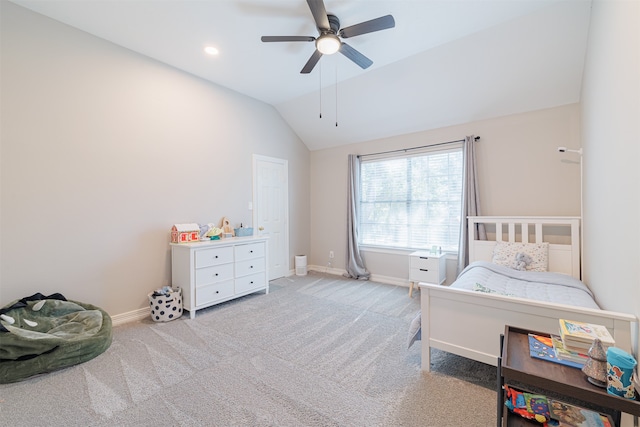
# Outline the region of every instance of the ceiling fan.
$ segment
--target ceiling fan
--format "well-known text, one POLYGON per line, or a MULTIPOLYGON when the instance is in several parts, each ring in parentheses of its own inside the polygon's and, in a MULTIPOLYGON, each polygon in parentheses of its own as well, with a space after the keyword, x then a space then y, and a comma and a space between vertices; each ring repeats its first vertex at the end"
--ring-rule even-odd
POLYGON ((355 49, 341 40, 352 37, 395 27, 395 22, 391 14, 340 29, 340 22, 337 16, 331 14, 327 14, 323 0, 307 0, 310 9, 319 33, 319 37, 307 36, 262 36, 262 42, 310 42, 315 41, 316 49, 301 71, 303 75, 311 72, 323 54, 327 55, 339 52, 365 70, 374 63, 371 60, 355 49))

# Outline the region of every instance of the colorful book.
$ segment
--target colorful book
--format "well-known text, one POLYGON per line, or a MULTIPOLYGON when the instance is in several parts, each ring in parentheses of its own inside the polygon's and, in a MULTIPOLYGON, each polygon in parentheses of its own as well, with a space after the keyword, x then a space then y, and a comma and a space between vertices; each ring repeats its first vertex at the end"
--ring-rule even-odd
POLYGON ((576 362, 577 363, 583 365, 588 361, 589 356, 584 352, 571 351, 566 348, 565 347, 560 336, 551 334, 551 339, 555 353, 558 359, 576 362))
POLYGON ((601 413, 583 408, 560 401, 548 398, 550 417, 558 422, 558 426, 565 427, 611 427, 613 424, 609 417, 601 413))
POLYGON ((529 342, 530 356, 539 359, 561 364, 579 369, 582 368, 583 364, 568 360, 559 359, 554 351, 553 344, 551 337, 533 334, 528 335, 529 342))
POLYGON ((587 345, 587 350, 595 338, 599 338, 605 347, 615 345, 615 341, 605 326, 594 324, 563 319, 559 319, 560 335, 566 347, 585 345, 587 345))

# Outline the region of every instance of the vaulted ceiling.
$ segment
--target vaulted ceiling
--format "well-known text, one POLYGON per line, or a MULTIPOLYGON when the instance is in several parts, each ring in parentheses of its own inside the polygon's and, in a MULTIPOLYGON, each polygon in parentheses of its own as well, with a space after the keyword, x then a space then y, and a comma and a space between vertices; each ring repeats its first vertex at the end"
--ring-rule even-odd
POLYGON ((361 68, 342 55, 324 55, 310 74, 300 74, 301 70, 315 49, 313 42, 262 43, 261 36, 319 36, 306 0, 10 0, 17 4, 212 82, 274 106, 311 151, 315 150, 572 103, 579 101, 591 6, 591 0, 325 0, 326 11, 338 17, 343 28, 388 14, 394 17, 396 27, 343 40, 373 61, 373 65, 366 69, 361 68), (204 53, 205 46, 214 46, 220 51, 215 57, 204 53))

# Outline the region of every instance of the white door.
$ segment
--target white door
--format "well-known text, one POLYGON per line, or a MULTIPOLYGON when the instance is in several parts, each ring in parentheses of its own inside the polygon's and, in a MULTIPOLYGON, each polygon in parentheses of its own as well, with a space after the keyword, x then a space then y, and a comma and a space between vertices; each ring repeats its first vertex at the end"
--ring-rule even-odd
POLYGON ((253 177, 254 181, 253 208, 253 226, 257 228, 258 234, 269 237, 268 246, 269 280, 286 276, 289 270, 288 217, 288 160, 253 155, 253 177))

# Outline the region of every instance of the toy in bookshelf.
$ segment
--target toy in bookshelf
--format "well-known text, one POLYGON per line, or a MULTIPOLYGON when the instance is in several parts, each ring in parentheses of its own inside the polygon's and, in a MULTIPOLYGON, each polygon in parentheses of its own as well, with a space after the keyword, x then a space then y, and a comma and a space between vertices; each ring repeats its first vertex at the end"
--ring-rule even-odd
POLYGON ((550 419, 550 414, 547 396, 523 392, 505 385, 506 398, 505 405, 511 412, 519 415, 524 418, 534 420, 545 425, 550 419))
POLYGON ((548 399, 551 420, 556 420, 558 424, 552 424, 561 427, 613 427, 614 423, 608 416, 594 411, 583 408, 561 401, 553 399, 548 399))

